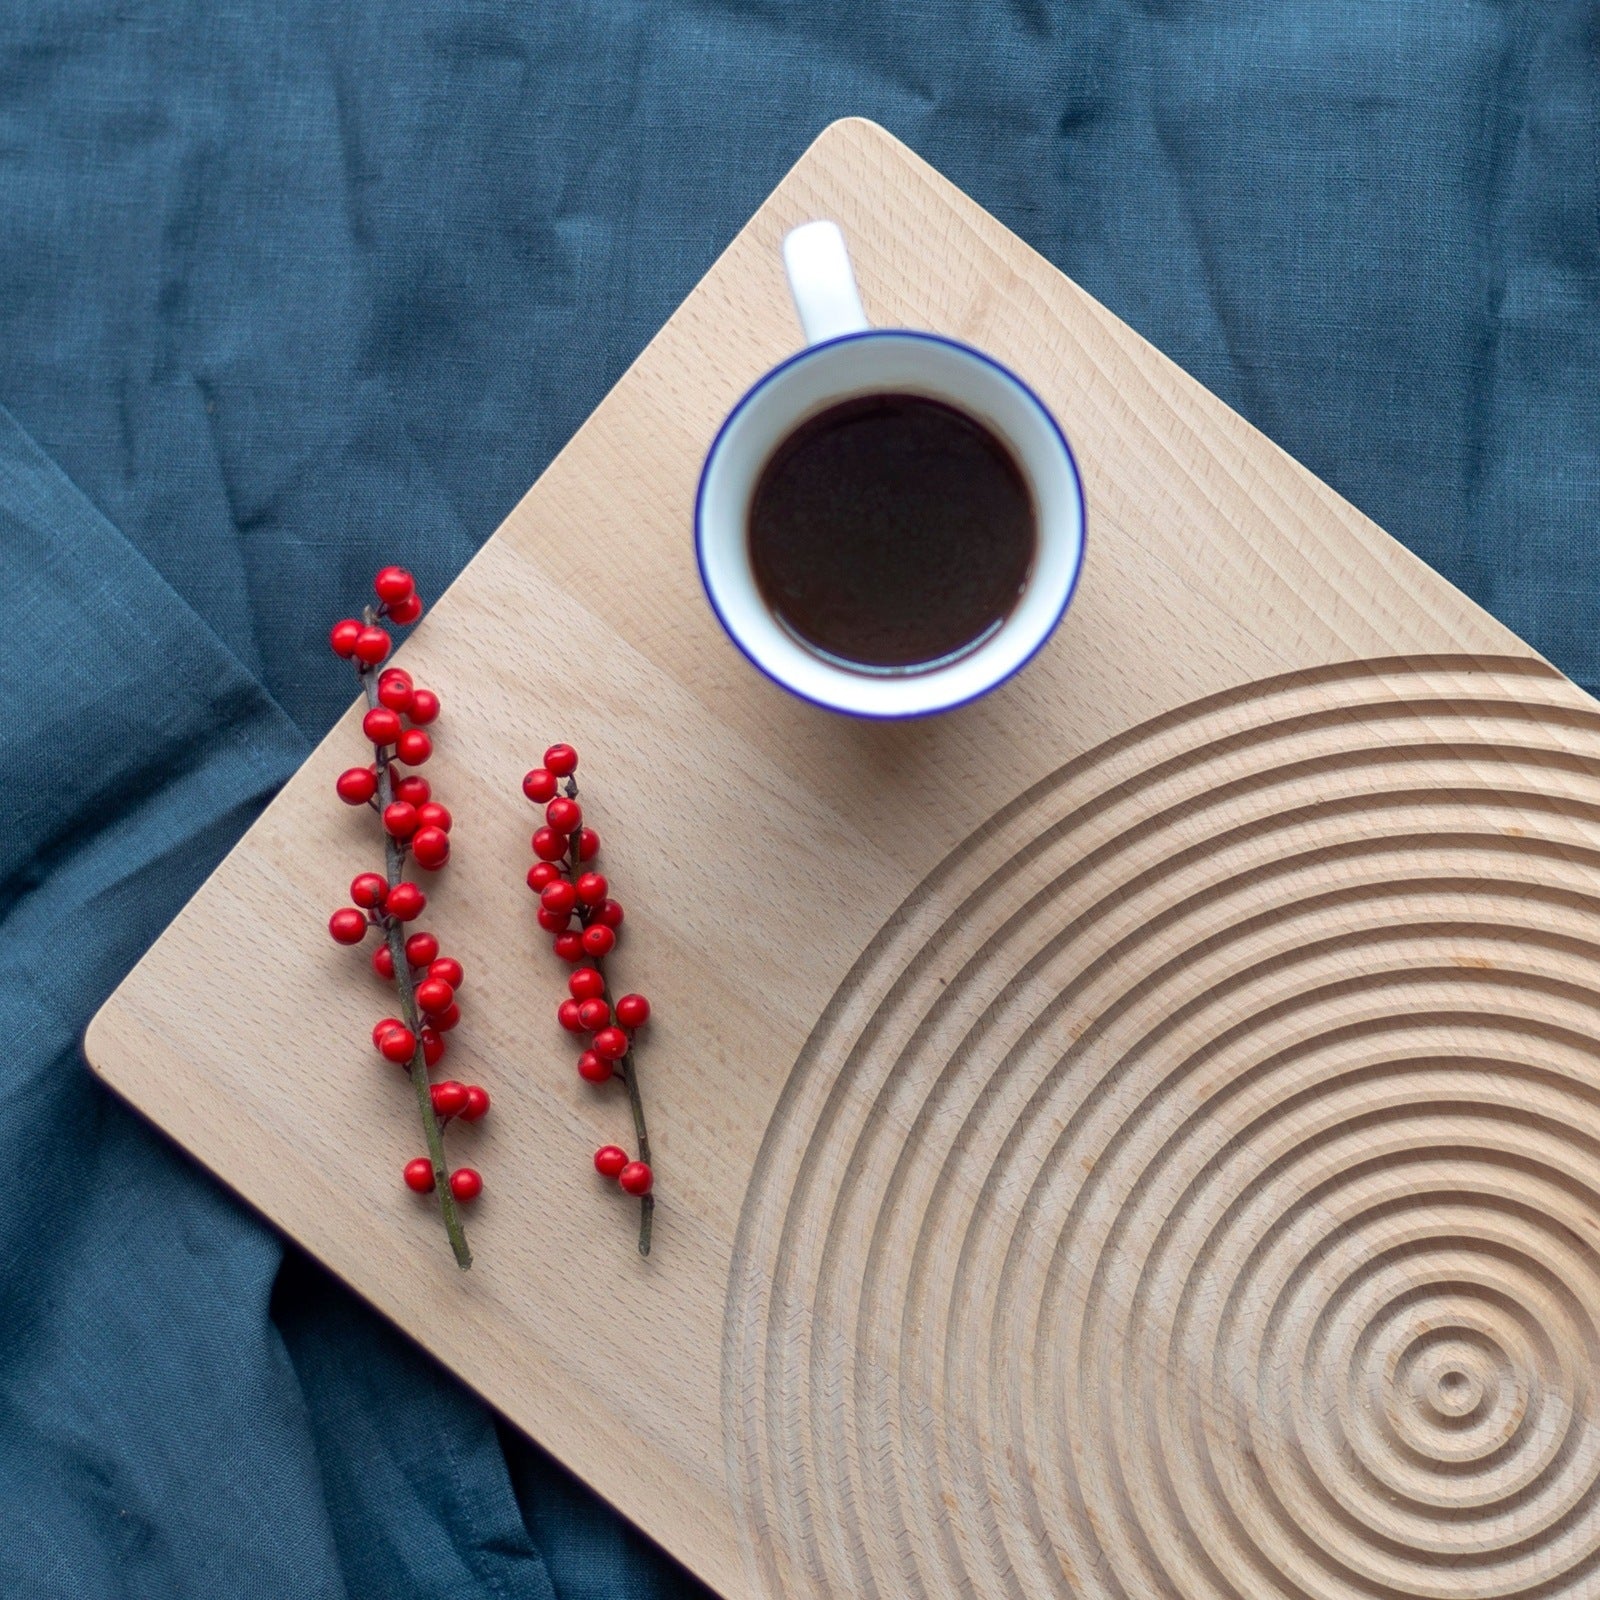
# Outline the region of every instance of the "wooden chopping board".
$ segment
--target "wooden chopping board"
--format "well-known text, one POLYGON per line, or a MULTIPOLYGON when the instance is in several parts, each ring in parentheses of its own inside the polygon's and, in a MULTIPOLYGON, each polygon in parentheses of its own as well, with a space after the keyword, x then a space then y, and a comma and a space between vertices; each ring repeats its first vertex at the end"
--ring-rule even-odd
POLYGON ((333 776, 366 755, 353 708, 96 1017, 86 1051, 106 1081, 698 1572, 728 1595, 1475 1596, 1600 1594, 1600 713, 1588 697, 878 128, 853 120, 827 129, 426 619, 397 658, 445 701, 429 777, 458 820, 426 919, 469 971, 450 1072, 491 1089, 492 1117, 449 1138, 488 1183, 469 1220, 476 1267, 457 1272, 433 1209, 400 1189, 399 1167, 421 1148, 415 1105, 367 1037, 391 1002, 363 958, 329 942, 325 918, 378 853, 372 817, 336 803, 333 776), (1013 365, 1062 419, 1085 475, 1089 534, 1084 582, 1057 638, 1016 681, 933 722, 864 725, 809 708, 756 675, 721 634, 699 590, 689 528, 699 462, 741 391, 799 342, 777 249, 786 228, 819 215, 843 224, 873 321, 952 332, 1013 365), (523 772, 558 737, 581 749, 584 805, 629 918, 613 977, 656 1003, 641 1065, 659 1171, 655 1253, 635 1254, 635 1208, 592 1173, 591 1150, 628 1132, 623 1093, 582 1084, 554 1012, 566 975, 534 923, 523 772), (270 950, 241 936, 238 905, 277 933, 270 950), (240 1014, 270 1052, 239 1048, 240 1014))

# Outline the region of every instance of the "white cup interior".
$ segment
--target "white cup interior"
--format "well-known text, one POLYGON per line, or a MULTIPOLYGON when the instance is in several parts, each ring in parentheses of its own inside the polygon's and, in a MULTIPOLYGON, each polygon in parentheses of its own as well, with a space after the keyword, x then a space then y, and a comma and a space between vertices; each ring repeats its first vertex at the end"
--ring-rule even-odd
POLYGON ((1019 379, 984 354, 944 337, 903 330, 872 330, 811 346, 767 374, 737 405, 714 443, 702 474, 696 512, 697 555, 709 599, 730 636, 756 666, 792 692, 825 707, 862 716, 888 718, 927 714, 959 705, 993 688, 1020 668, 1047 639, 1069 603, 1083 560, 1084 512, 1080 480, 1068 445, 1047 409, 1019 379), (946 664, 915 672, 880 674, 839 666, 807 649, 772 616, 757 590, 748 555, 747 518, 756 481, 775 448, 807 417, 855 395, 888 391, 920 394, 944 401, 980 420, 1009 444, 1030 485, 1038 518, 1038 546, 1031 578, 1010 618, 977 648, 946 664))

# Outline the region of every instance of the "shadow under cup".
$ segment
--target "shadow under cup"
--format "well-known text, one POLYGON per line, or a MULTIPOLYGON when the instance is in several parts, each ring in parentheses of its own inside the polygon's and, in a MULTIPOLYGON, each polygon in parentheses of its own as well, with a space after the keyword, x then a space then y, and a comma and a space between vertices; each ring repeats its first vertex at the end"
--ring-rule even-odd
POLYGON ((696 507, 696 544, 701 576, 713 609, 734 642, 758 668, 794 694, 828 708, 864 717, 895 718, 929 714, 971 701, 1014 674, 1047 640, 1070 603, 1084 559, 1084 511, 1081 481, 1068 443, 1046 407, 1020 379, 982 352, 941 336, 905 330, 869 330, 810 346, 769 372, 735 406, 712 445, 700 481, 696 507), (1005 443, 1027 481, 1036 513, 1036 552, 1031 576, 1010 615, 991 636, 957 659, 920 670, 886 675, 856 670, 810 650, 773 616, 757 587, 749 556, 747 521, 756 483, 773 452, 803 421, 851 397, 889 392, 916 394, 950 405, 974 418, 1005 443))

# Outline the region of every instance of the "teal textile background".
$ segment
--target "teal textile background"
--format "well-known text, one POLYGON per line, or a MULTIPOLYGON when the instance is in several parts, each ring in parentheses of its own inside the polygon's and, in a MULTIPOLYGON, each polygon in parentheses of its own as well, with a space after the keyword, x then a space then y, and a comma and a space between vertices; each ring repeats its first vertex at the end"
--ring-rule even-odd
POLYGON ((1594 626, 1600 567, 1600 12, 1585 0, 1011 0, 651 0, 318 0, 10 0, 0 21, 0 870, 0 1126, 11 1184, 0 1218, 0 1592, 9 1597, 670 1596, 697 1590, 605 1508, 91 1082, 77 1049, 85 1021, 349 698, 322 645, 328 624, 388 559, 412 566, 430 596, 463 564, 821 126, 845 113, 878 119, 1278 441, 1591 688, 1600 685, 1594 626))

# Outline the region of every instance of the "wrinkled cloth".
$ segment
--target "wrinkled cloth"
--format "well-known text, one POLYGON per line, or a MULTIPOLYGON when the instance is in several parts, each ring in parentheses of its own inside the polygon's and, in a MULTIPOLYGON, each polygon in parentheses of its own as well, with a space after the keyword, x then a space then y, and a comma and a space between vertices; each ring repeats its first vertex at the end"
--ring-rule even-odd
POLYGON ((950 0, 516 0, 350 5, 338 0, 10 0, 0 24, 0 910, 1 1127, 10 1182, 0 1221, 0 1593, 10 1597, 662 1597, 700 1593, 691 1579, 92 1080, 78 1050, 87 1019, 348 701, 323 640, 380 563, 399 560, 435 595, 495 526, 820 127, 846 113, 876 118, 1289 450, 1590 688, 1600 686, 1594 622, 1600 597, 1600 11, 1586 0, 1278 0, 971 4, 950 0))

